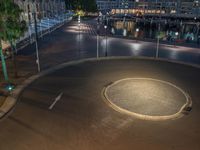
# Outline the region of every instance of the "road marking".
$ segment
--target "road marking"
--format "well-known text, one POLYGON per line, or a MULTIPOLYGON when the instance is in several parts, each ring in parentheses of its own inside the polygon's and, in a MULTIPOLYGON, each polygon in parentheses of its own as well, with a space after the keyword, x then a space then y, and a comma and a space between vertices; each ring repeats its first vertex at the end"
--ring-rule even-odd
POLYGON ((63 94, 63 92, 61 92, 55 99, 53 103, 49 106, 49 110, 52 110, 55 105, 61 98, 63 94))

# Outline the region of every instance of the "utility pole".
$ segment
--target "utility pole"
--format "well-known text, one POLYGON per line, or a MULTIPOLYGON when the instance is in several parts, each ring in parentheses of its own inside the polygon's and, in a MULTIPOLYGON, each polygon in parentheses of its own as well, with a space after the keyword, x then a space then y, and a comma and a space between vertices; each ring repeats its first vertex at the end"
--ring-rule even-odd
POLYGON ((80 39, 81 41, 80 33, 81 19, 79 14, 78 18, 78 22, 79 32, 78 38, 79 37, 78 41, 79 45, 79 59, 80 57, 81 46, 80 41, 81 43, 80 39))
POLYGON ((99 22, 99 18, 98 16, 97 27, 97 60, 99 57, 99 37, 100 27, 99 22))
POLYGON ((107 42, 107 25, 104 26, 105 30, 105 36, 106 44, 105 57, 109 56, 108 55, 108 51, 107 42))
MULTIPOLYGON (((158 58, 159 54, 159 50, 160 38, 161 24, 161 10, 162 2, 160 2, 160 8, 159 21, 158 31, 157 40, 156 53, 156 60, 158 58)), ((156 0, 156 2, 157 4, 157 0, 156 0)))
POLYGON ((35 39, 36 53, 36 63, 38 67, 38 72, 42 71, 41 70, 40 65, 39 53, 38 42, 38 37, 37 26, 36 13, 37 9, 36 11, 36 6, 33 13, 34 20, 35 34, 35 39))

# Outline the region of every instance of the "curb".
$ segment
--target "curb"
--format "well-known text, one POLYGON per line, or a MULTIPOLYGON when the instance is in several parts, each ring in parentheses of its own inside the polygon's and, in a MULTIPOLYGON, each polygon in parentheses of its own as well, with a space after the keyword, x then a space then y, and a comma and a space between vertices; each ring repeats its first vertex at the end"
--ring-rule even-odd
POLYGON ((41 72, 41 73, 34 75, 25 80, 24 82, 16 87, 5 100, 4 104, 0 107, 0 120, 7 116, 14 108, 18 101, 17 101, 20 95, 26 87, 30 85, 32 82, 41 77, 51 73, 57 70, 61 69, 70 65, 74 65, 79 64, 85 62, 99 61, 106 60, 128 60, 126 59, 145 60, 158 61, 172 63, 188 66, 200 69, 200 65, 189 64, 176 61, 173 61, 165 59, 159 59, 144 57, 134 57, 128 56, 130 57, 125 56, 121 57, 123 56, 117 57, 118 56, 114 56, 110 57, 93 58, 89 58, 80 60, 76 60, 64 63, 61 64, 46 70, 41 72))
POLYGON ((88 59, 78 60, 78 61, 76 60, 61 64, 52 68, 46 70, 36 75, 34 75, 25 80, 24 82, 16 87, 5 100, 4 104, 0 107, 0 120, 7 116, 14 108, 17 103, 17 99, 19 98, 20 94, 21 93, 22 93, 24 89, 28 86, 34 81, 40 77, 44 76, 55 71, 63 68, 70 65, 73 65, 88 61, 93 61, 97 59, 95 58, 90 58, 88 59))
POLYGON ((174 120, 178 118, 180 118, 189 112, 192 108, 192 101, 190 96, 183 90, 179 87, 169 82, 161 80, 150 78, 126 78, 114 82, 105 87, 104 88, 102 92, 102 97, 106 98, 105 99, 104 101, 112 108, 118 112, 143 120, 152 121, 161 121, 170 120, 174 120), (131 111, 121 107, 114 103, 109 97, 107 93, 108 89, 120 82, 122 81, 129 80, 131 79, 147 80, 154 81, 155 81, 163 83, 175 88, 184 95, 186 101, 182 107, 176 113, 169 115, 157 115, 155 116, 142 114, 131 111))

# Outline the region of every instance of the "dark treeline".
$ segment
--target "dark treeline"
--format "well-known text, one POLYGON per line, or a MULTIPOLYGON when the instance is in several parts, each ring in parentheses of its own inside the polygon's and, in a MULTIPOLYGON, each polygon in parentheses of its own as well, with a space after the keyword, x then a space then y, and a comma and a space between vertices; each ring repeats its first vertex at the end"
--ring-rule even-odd
POLYGON ((96 0, 65 0, 66 4, 66 8, 68 9, 77 10, 82 10, 88 12, 95 12, 97 11, 96 0))

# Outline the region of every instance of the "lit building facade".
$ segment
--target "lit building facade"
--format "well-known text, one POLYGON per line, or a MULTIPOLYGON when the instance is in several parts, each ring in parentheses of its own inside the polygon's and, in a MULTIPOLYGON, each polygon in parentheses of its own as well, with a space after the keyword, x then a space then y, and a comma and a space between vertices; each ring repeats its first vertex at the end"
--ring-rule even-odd
POLYGON ((134 0, 96 0, 97 4, 98 10, 103 11, 109 11, 113 9, 126 9, 133 8, 134 4, 134 0))
POLYGON ((113 14, 117 13, 142 14, 159 14, 174 15, 172 14, 180 15, 195 16, 200 17, 200 0, 97 0, 97 5, 99 10, 102 11, 106 10, 108 11, 112 11, 113 14))
POLYGON ((23 19, 27 21, 33 21, 33 13, 36 13, 37 19, 47 18, 56 17, 56 15, 57 15, 61 14, 65 12, 65 1, 63 0, 14 0, 19 6, 23 11, 22 16, 23 19))
MULTIPOLYGON (((36 13, 36 18, 38 21, 45 18, 55 18, 59 15, 65 13, 66 9, 65 1, 63 0, 14 0, 14 1, 23 11, 21 15, 21 19, 25 20, 29 26, 34 22, 33 12, 34 13, 36 13)), ((2 41, 2 45, 3 49, 6 49, 10 47, 8 42, 2 41)))

